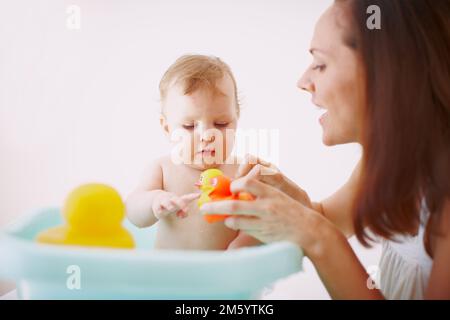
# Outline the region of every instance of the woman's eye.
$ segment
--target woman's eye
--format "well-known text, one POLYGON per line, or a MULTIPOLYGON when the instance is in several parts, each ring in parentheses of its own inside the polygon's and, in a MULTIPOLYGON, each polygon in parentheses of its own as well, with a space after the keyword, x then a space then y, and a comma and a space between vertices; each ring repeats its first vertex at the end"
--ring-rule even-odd
POLYGON ((230 124, 228 123, 216 123, 215 126, 223 128, 221 127, 226 127, 230 124))
POLYGON ((183 128, 187 130, 191 130, 194 129, 194 125, 190 125, 187 124, 183 125, 183 128))
POLYGON ((322 65, 316 65, 311 69, 313 70, 324 71, 326 67, 326 65, 324 64, 320 64, 322 65))

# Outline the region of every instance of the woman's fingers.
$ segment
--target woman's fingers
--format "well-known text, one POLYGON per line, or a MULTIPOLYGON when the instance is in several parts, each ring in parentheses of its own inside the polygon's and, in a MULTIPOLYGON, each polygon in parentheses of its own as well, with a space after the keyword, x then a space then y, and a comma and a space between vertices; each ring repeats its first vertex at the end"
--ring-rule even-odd
POLYGON ((236 173, 235 176, 236 179, 247 175, 248 172, 252 169, 255 164, 257 164, 256 157, 255 157, 251 155, 246 155, 242 163, 240 164, 236 173))
POLYGON ((243 177, 239 179, 235 180, 231 183, 230 188, 231 192, 235 193, 242 192, 248 192, 255 196, 260 198, 263 197, 269 197, 278 191, 273 187, 269 184, 260 181, 254 178, 243 177))
POLYGON ((261 227, 261 220, 255 217, 230 217, 225 220, 225 225, 229 228, 235 230, 241 230, 245 232, 258 231, 261 227))
POLYGON ((246 155, 243 162, 239 167, 235 176, 236 179, 242 177, 246 176, 252 169, 254 167, 259 164, 266 167, 274 167, 270 163, 258 158, 258 157, 251 155, 247 154, 249 155, 246 155))
POLYGON ((273 186, 277 188, 277 189, 281 189, 281 187, 284 181, 283 175, 281 173, 277 168, 273 167, 266 167, 259 164, 255 166, 251 169, 251 171, 247 174, 246 178, 251 179, 256 179, 265 183, 273 186))
POLYGON ((230 200, 221 201, 209 202, 205 204, 200 207, 200 212, 203 214, 222 214, 237 215, 256 216, 260 216, 265 214, 263 210, 260 207, 260 202, 256 201, 250 201, 230 200))
POLYGON ((273 187, 277 189, 286 194, 292 198, 309 207, 311 207, 311 202, 307 193, 302 189, 295 183, 285 176, 277 169, 272 168, 268 168, 258 164, 252 168, 245 178, 252 179, 256 179, 273 187), (272 172, 269 174, 263 174, 268 172, 272 172))

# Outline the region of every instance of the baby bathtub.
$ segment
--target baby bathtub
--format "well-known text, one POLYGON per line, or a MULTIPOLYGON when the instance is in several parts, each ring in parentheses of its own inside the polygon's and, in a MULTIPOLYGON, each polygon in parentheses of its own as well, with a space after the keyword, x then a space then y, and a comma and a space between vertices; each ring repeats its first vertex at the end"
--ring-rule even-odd
POLYGON ((256 298, 259 291, 276 280, 301 270, 302 252, 294 244, 283 242, 229 251, 198 251, 156 250, 152 249, 156 228, 139 229, 126 222, 125 227, 133 234, 137 248, 132 250, 94 248, 71 246, 56 246, 37 243, 32 240, 42 230, 63 223, 59 208, 50 208, 41 210, 14 223, 0 233, 0 278, 16 282, 19 297, 23 299, 249 299, 256 298), (68 284, 69 278, 73 280, 74 272, 78 273, 79 287, 68 284))

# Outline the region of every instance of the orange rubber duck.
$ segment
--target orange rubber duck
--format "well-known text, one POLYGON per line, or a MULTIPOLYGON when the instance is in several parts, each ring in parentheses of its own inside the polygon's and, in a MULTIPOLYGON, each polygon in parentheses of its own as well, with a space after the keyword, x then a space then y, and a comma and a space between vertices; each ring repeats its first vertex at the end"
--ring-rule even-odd
MULTIPOLYGON (((241 200, 250 201, 255 199, 251 194, 246 192, 232 193, 230 189, 231 179, 225 176, 221 170, 217 169, 208 169, 201 173, 199 181, 195 185, 202 191, 197 205, 200 207, 205 203, 213 201, 234 200, 241 200)), ((223 214, 205 214, 204 219, 209 223, 213 223, 225 220, 225 219, 231 215, 223 214)))

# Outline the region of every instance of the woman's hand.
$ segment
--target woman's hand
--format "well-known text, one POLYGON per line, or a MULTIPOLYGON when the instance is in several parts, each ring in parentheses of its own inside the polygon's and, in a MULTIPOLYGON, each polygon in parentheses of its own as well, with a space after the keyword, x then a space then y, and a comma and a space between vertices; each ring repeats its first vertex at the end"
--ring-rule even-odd
POLYGON ((232 229, 239 230, 263 242, 268 243, 278 241, 290 241, 299 246, 307 257, 311 260, 331 297, 337 299, 382 299, 383 297, 379 290, 373 290, 367 287, 368 274, 356 256, 344 235, 337 227, 320 212, 311 208, 309 198, 303 196, 301 190, 275 170, 275 175, 255 174, 255 171, 261 173, 263 168, 272 168, 274 167, 260 162, 257 170, 258 162, 249 169, 245 169, 242 165, 239 174, 246 176, 231 182, 231 192, 239 192, 244 191, 252 193, 256 197, 255 201, 222 201, 205 203, 199 210, 204 214, 226 214, 233 215, 225 220, 225 224, 232 229))
POLYGON ((296 184, 279 171, 277 167, 270 163, 251 155, 247 155, 243 163, 239 167, 235 178, 239 178, 244 177, 256 179, 269 185, 277 189, 303 204, 305 206, 309 208, 313 208, 313 205, 307 193, 296 184))
POLYGON ((222 201, 206 203, 199 209, 202 214, 230 214, 235 215, 226 219, 225 223, 229 228, 242 231, 265 243, 280 241, 290 241, 302 248, 307 256, 319 258, 323 252, 324 245, 329 244, 334 235, 340 234, 338 230, 327 220, 323 216, 282 192, 276 188, 248 175, 246 177, 238 179, 231 183, 231 192, 247 191, 256 196, 256 201, 222 201))

